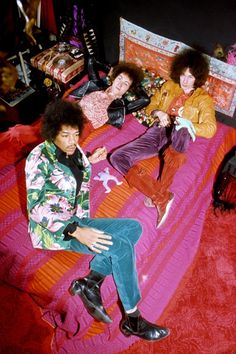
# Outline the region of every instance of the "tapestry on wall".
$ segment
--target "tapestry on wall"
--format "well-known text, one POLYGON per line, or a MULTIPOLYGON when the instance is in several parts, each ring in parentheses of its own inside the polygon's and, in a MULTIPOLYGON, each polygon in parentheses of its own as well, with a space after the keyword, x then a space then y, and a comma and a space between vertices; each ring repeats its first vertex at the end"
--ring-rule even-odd
MULTIPOLYGON (((120 60, 130 61, 159 75, 165 79, 169 79, 169 69, 174 55, 185 48, 190 48, 186 44, 161 36, 146 30, 122 18, 120 20, 120 60)), ((212 57, 208 56, 210 63, 210 73, 205 87, 208 92, 213 98, 216 111, 220 112, 228 116, 233 117, 236 106, 236 66, 230 65, 212 57)))

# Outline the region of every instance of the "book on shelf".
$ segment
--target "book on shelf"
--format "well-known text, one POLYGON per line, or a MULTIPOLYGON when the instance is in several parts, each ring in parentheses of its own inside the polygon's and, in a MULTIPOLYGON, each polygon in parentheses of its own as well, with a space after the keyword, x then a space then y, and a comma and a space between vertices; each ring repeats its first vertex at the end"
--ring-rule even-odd
POLYGON ((0 93, 0 99, 10 106, 10 107, 14 107, 16 105, 24 99, 36 91, 32 88, 33 87, 27 85, 22 81, 19 79, 18 79, 15 86, 14 90, 11 91, 5 94, 1 92, 0 93))

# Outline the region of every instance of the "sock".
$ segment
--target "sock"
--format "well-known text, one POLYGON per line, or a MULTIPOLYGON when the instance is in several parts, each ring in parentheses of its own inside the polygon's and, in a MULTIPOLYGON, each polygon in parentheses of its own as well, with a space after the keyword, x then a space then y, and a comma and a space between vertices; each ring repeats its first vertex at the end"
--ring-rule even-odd
POLYGON ((103 274, 91 269, 89 275, 88 273, 87 277, 91 277, 100 278, 102 279, 106 277, 107 276, 103 274))
POLYGON ((128 313, 126 311, 126 314, 130 317, 136 317, 140 316, 140 312, 137 308, 134 312, 128 313))

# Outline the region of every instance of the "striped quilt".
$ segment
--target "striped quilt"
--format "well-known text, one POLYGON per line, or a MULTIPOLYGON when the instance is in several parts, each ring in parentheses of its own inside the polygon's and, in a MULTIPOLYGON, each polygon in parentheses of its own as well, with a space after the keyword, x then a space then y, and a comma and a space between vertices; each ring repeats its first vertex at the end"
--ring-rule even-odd
MULTIPOLYGON (((212 198, 212 188, 216 172, 224 156, 236 143, 236 130, 218 123, 218 130, 214 138, 208 139, 199 138, 191 144, 187 154, 187 161, 177 173, 171 187, 175 197, 166 223, 159 230, 155 228, 156 213, 155 209, 145 207, 143 201, 145 197, 134 188, 130 188, 122 176, 109 165, 108 161, 103 161, 93 166, 91 189, 91 208, 93 217, 129 217, 139 219, 143 228, 143 234, 136 247, 138 273, 142 297, 140 308, 144 316, 151 321, 157 321, 170 301, 186 271, 191 265, 199 245, 205 214, 212 198), (108 182, 112 192, 107 193, 101 181, 93 178, 106 168, 123 183, 117 186, 113 181, 108 182)), ((72 279, 85 275, 88 271, 91 256, 64 251, 49 251, 33 249, 27 229, 26 200, 24 168, 25 160, 23 159, 15 165, 9 165, 0 171, 0 279, 28 293, 42 309, 42 317, 56 329, 52 343, 53 353, 99 353, 108 354, 122 352, 138 339, 134 337, 125 338, 119 330, 121 315, 116 289, 112 277, 107 277, 102 287, 102 294, 104 304, 113 320, 112 325, 105 325, 97 322, 87 314, 79 297, 73 297, 67 292, 72 279)), ((93 132, 85 141, 83 145, 84 151, 93 151, 96 147, 104 145, 110 151, 142 134, 146 128, 130 114, 121 130, 107 125, 93 132)), ((156 177, 159 169, 159 158, 152 158, 141 163, 156 177)))

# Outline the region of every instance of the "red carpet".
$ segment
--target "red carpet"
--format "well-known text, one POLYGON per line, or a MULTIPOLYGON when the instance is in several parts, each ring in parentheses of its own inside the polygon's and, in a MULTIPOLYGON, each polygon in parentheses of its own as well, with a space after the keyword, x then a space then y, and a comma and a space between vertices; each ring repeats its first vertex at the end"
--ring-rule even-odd
POLYGON ((236 212, 218 213, 215 215, 213 210, 210 206, 207 213, 198 253, 192 266, 188 273, 183 280, 169 306, 163 314, 159 322, 163 323, 171 329, 171 334, 167 339, 157 343, 145 343, 140 341, 123 353, 141 354, 145 353, 176 354, 236 354, 236 212))
POLYGON ((0 281, 0 305, 1 303, 0 312, 0 354, 51 354, 51 342, 53 334, 53 330, 46 321, 41 320, 41 312, 29 295, 12 287, 10 287, 0 281))
MULTIPOLYGON (((164 354, 236 354, 236 275, 236 212, 222 214, 218 212, 216 216, 211 208, 209 208, 206 218, 199 251, 191 268, 186 275, 171 302, 159 321, 171 328, 171 335, 165 340, 159 343, 151 343, 139 341, 123 354, 159 353, 164 354)), ((0 282, 0 297, 1 301, 0 316, 0 352, 4 354, 51 354, 50 345, 53 334, 53 330, 46 322, 42 321, 40 311, 28 295, 6 285, 0 282)))

